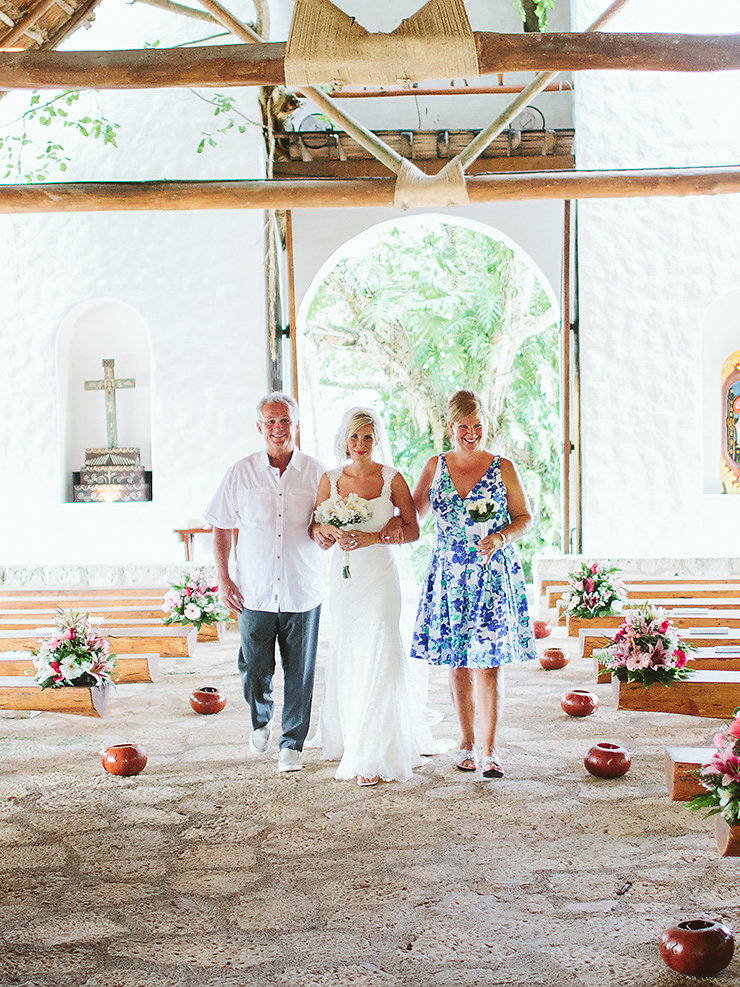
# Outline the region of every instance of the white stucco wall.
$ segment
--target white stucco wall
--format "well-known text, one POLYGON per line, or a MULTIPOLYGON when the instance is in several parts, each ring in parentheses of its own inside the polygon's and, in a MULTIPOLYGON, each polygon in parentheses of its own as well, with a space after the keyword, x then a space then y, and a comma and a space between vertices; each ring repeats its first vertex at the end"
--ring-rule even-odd
MULTIPOLYGON (((263 213, 216 211, 0 216, 0 364, 4 371, 0 394, 0 564, 76 562, 138 562, 180 560, 185 555, 171 528, 199 515, 228 464, 257 446, 253 405, 267 385, 267 356, 264 330, 263 213), (57 336, 66 316, 81 304, 102 297, 130 306, 149 329, 151 348, 151 451, 155 496, 151 504, 77 505, 62 503, 56 356, 57 336)), ((111 119, 122 124, 118 150, 64 140, 75 153, 74 162, 62 180, 261 176, 261 137, 224 140, 215 152, 195 154, 201 132, 217 125, 210 107, 187 91, 143 93, 101 93, 95 98, 111 119)), ((157 40, 170 44, 211 33, 210 26, 116 0, 106 0, 89 32, 79 31, 66 43, 69 48, 126 48, 157 40)), ((24 99, 14 94, 2 102, 2 120, 17 116, 24 99)), ((254 89, 239 97, 253 119, 259 119, 254 89)), ((88 446, 98 442, 100 408, 93 408, 88 446)))
MULTIPOLYGON (((605 556, 723 556, 740 554, 740 498, 704 493, 702 336, 706 312, 719 297, 740 286, 740 196, 584 201, 578 207, 580 286, 584 553, 605 556)), ((737 126, 740 73, 699 74, 580 73, 576 93, 577 162, 582 169, 736 164, 740 157, 740 133, 737 126)), ((614 31, 739 32, 740 4, 725 2, 708 7, 690 0, 634 0, 609 25, 614 31)), ((575 0, 575 26, 581 29, 604 8, 603 0, 575 0)), ((740 348, 740 324, 736 324, 737 344, 740 348)))

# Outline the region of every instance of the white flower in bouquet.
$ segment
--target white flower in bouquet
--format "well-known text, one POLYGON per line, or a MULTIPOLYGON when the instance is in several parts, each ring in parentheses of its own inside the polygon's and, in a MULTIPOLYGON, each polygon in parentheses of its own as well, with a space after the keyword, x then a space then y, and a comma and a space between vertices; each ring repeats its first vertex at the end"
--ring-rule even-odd
POLYGON ((183 612, 185 617, 186 617, 190 620, 197 620, 201 615, 201 609, 193 603, 188 603, 184 608, 183 612))
MULTIPOLYGON (((315 520, 318 524, 329 525, 339 528, 346 528, 367 522, 372 516, 367 500, 353 492, 344 497, 330 497, 317 506, 314 515, 315 520)), ((349 563, 349 552, 344 551, 344 563, 342 572, 343 578, 349 578, 351 575, 349 563)))

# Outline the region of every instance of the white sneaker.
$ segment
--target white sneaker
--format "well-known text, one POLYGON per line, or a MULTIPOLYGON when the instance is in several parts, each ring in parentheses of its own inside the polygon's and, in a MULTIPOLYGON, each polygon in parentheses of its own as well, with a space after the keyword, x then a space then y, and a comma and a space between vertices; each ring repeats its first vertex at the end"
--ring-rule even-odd
POLYGON ((250 749, 253 753, 261 755, 267 753, 271 747, 272 739, 272 721, 262 727, 252 730, 249 742, 250 749))
POLYGON ((302 769, 302 752, 288 748, 284 748, 279 751, 278 764, 278 768, 280 772, 296 771, 302 769))

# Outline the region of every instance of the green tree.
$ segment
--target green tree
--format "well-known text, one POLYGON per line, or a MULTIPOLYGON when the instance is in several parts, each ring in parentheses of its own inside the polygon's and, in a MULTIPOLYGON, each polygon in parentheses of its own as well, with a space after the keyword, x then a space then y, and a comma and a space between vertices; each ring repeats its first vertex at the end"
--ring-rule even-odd
POLYGON ((308 375, 314 377, 313 387, 330 387, 344 397, 363 387, 375 390, 382 400, 396 463, 408 477, 417 477, 426 459, 448 446, 445 418, 446 398, 457 389, 466 385, 480 392, 491 411, 494 447, 517 464, 534 508, 535 526, 520 545, 527 570, 534 552, 556 547, 559 534, 560 445, 557 313, 534 270, 506 244, 478 232, 451 223, 412 229, 402 226, 388 228, 364 255, 344 258, 322 282, 310 306, 306 326, 308 375))

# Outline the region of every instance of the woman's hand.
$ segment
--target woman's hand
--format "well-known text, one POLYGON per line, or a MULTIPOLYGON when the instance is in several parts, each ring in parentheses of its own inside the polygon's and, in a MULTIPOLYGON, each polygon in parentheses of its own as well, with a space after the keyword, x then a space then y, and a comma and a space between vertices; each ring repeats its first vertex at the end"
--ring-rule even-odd
POLYGON ((378 534, 382 543, 389 544, 400 544, 404 541, 402 532, 403 526, 403 520, 401 515, 395 515, 378 534))
POLYGON ((315 522, 312 527, 311 535, 315 541, 322 549, 326 550, 332 547, 336 539, 337 533, 336 527, 329 525, 321 525, 315 522))
POLYGON ((378 532, 369 532, 352 529, 348 530, 336 529, 336 541, 340 548, 346 551, 353 551, 354 549, 366 547, 379 543, 378 532))
POLYGON ((506 545, 506 537, 500 532, 495 532, 481 538, 477 547, 477 551, 488 559, 496 552, 506 545))

